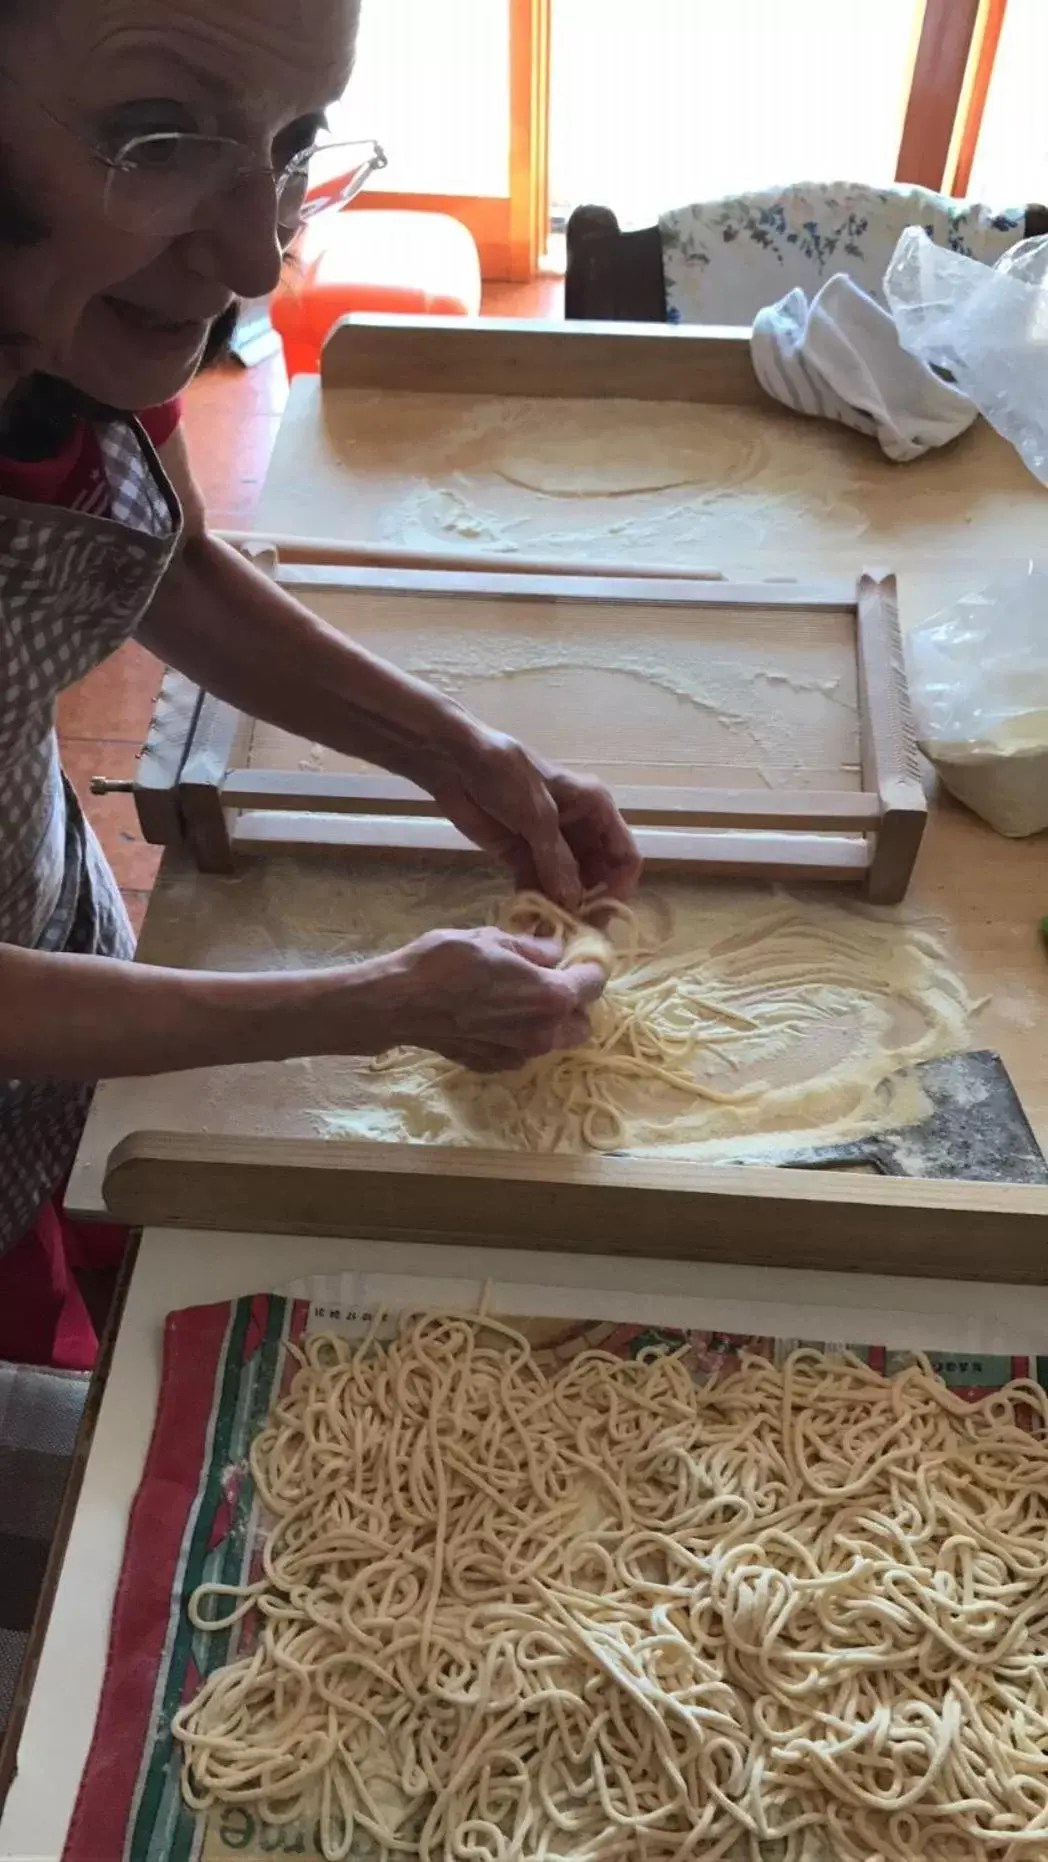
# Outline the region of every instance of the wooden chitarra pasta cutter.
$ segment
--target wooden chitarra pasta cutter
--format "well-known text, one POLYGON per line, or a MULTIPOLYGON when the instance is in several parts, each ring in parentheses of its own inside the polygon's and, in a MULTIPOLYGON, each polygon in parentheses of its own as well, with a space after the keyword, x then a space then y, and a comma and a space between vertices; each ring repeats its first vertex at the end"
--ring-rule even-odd
MULTIPOLYGON (((921 1091, 931 1107, 923 1120, 852 1140, 797 1149, 775 1157, 778 1165, 812 1170, 864 1169, 888 1176, 1048 1185, 1048 1165, 1000 1056, 988 1050, 958 1053, 922 1062, 907 1070, 907 1076, 921 1091)), ((738 1162, 760 1161, 754 1153, 747 1153, 738 1162)))
MULTIPOLYGON (((606 778, 651 873, 685 877, 856 885, 875 905, 897 904, 908 891, 928 814, 907 687, 893 575, 865 572, 844 581, 739 583, 727 581, 365 568, 327 563, 284 563, 270 550, 272 579, 330 624, 410 671, 462 683, 493 726, 528 741, 539 754, 606 778)), ((134 781, 99 778, 93 793, 131 787, 146 840, 185 847, 201 871, 224 875, 257 856, 323 854, 354 862, 473 864, 483 857, 414 783, 356 765, 259 723, 170 674, 134 781)))

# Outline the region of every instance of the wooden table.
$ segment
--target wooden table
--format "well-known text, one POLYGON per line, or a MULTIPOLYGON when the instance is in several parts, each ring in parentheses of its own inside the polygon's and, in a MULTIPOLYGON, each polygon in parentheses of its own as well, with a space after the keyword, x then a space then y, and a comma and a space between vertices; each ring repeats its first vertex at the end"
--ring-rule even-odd
POLYGON ((493 1277, 495 1306, 502 1311, 651 1320, 770 1335, 847 1339, 856 1343, 894 1342, 959 1352, 1030 1353, 1042 1349, 1048 1332, 1048 1289, 752 1270, 577 1256, 399 1246, 346 1239, 146 1231, 139 1252, 20 1751, 18 1774, 0 1822, 0 1862, 60 1862, 103 1680, 109 1624, 130 1508, 144 1465, 159 1388, 163 1320, 171 1309, 289 1285, 303 1277, 347 1273, 423 1276, 422 1298, 459 1305, 475 1299, 485 1278, 493 1277))
MULTIPOLYGON (((855 575, 867 551, 899 574, 903 624, 909 625, 1033 551, 1048 507, 1045 491, 1000 438, 982 423, 955 445, 904 468, 890 463, 864 437, 775 409, 756 387, 744 334, 621 330, 596 334, 579 327, 437 325, 350 319, 324 351, 324 378, 296 382, 263 498, 261 527, 275 533, 321 529, 359 549, 381 548, 382 511, 456 481, 453 461, 467 462, 462 494, 484 506, 513 475, 519 513, 548 529, 538 540, 545 553, 564 553, 581 527, 601 525, 602 547, 633 569, 650 563, 664 517, 674 525, 681 510, 718 559, 715 567, 754 580, 855 575), (654 433, 668 486, 641 499, 644 523, 630 527, 636 500, 583 486, 564 499, 516 483, 562 483, 587 462, 640 447, 648 470, 654 433), (568 503, 575 531, 564 533, 545 513, 568 503)), ((1048 966, 1037 926, 1048 905, 1045 840, 1006 842, 947 798, 938 798, 906 905, 935 919, 980 1011, 973 1032, 977 1044, 1000 1050, 1042 1144, 1048 1145, 1048 966)), ((349 909, 345 872, 307 852, 245 870, 233 881, 205 879, 179 854, 167 854, 140 946, 148 961, 204 967, 261 967, 295 950, 305 962, 331 961, 346 951, 338 930, 349 909)), ((112 1147, 135 1129, 297 1140, 314 1134, 305 1063, 101 1087, 70 1188, 70 1203, 80 1214, 101 1214, 101 1174, 112 1147)), ((525 681, 482 680, 470 700, 505 728, 541 731, 540 689, 520 695, 525 681)), ((261 755, 267 765, 325 771, 340 759, 260 729, 261 755)), ((382 622, 376 607, 366 637, 382 648, 382 622)), ((655 735, 662 746, 671 727, 664 707, 655 735)), ((247 1227, 260 1218, 245 1213, 227 1225, 247 1227)), ((366 885, 363 869, 353 868, 353 887, 366 885)))

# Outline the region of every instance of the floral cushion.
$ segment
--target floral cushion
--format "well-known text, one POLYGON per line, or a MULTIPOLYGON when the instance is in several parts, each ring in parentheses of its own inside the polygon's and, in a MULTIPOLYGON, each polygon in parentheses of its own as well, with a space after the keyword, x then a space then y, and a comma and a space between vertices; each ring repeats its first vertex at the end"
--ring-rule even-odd
POLYGON ((907 226, 921 224, 936 243, 991 265, 1025 234, 1025 207, 996 212, 979 203, 952 200, 921 188, 879 188, 842 182, 808 183, 692 205, 666 214, 660 221, 668 321, 680 323, 750 324, 758 312, 799 286, 810 300, 830 277, 843 272, 883 306, 883 276, 900 235, 907 226))

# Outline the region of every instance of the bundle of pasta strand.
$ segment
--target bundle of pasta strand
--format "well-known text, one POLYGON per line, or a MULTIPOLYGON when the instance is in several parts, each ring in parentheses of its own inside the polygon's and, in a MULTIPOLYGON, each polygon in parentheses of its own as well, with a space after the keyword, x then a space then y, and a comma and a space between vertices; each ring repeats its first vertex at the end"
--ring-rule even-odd
POLYGON ((590 898, 576 917, 537 893, 515 894, 498 915, 498 927, 515 935, 554 935, 563 941, 562 969, 589 961, 604 970, 607 987, 590 1012, 591 1037, 584 1047, 541 1057, 509 1076, 505 1088, 439 1057, 400 1048, 373 1061, 376 1071, 409 1074, 425 1087, 452 1086, 461 1104, 498 1102, 515 1141, 534 1150, 584 1149, 613 1150, 627 1142, 627 1120, 618 1092, 630 1083, 648 1082, 712 1104, 729 1105, 754 1097, 754 1091, 723 1092, 697 1079, 691 1065, 700 1047, 703 1027, 716 1020, 726 1029, 754 1029, 753 1020, 707 998, 677 958, 657 959, 657 945, 645 943, 636 912, 602 893, 590 898))
POLYGON ((270 1525, 261 1577, 240 1587, 202 1586, 189 1605, 196 1626, 248 1630, 237 1653, 174 1718, 190 1805, 252 1805, 273 1825, 317 1821, 322 1856, 457 1862, 915 1862, 1014 1862, 1048 1855, 1048 1402, 1040 1387, 1019 1382, 972 1404, 951 1393, 921 1360, 887 1379, 854 1358, 799 1349, 780 1367, 754 1356, 718 1383, 697 1383, 687 1348, 652 1347, 627 1362, 594 1349, 547 1366, 512 1326, 492 1319, 427 1314, 405 1319, 389 1345, 314 1335, 250 1454, 255 1484, 270 1525))
MULTIPOLYGON (((928 1108, 906 1085, 906 1068, 970 1045, 973 1004, 940 939, 920 920, 778 895, 704 898, 694 917, 686 896, 678 918, 671 903, 682 889, 670 888, 668 897, 648 894, 635 909, 591 901, 604 919, 608 951, 589 922, 560 912, 532 893, 509 900, 496 921, 510 931, 557 930, 568 954, 586 948, 611 970, 606 993, 591 1011, 591 1037, 581 1049, 544 1056, 512 1073, 482 1076, 418 1049, 398 1049, 372 1063, 381 1080, 376 1096, 410 1140, 566 1153, 689 1146, 731 1155, 740 1145, 788 1134, 792 1142, 842 1139, 925 1116, 928 1108)), ((339 1135, 353 1128, 334 1120, 339 1135)))

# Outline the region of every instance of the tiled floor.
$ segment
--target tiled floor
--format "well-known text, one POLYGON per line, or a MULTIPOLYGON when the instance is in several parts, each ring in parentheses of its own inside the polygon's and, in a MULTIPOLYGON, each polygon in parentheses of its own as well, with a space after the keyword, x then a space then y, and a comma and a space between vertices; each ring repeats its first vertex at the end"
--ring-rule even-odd
MULTIPOLYGON (((129 777, 149 723, 160 676, 158 663, 135 643, 123 648, 79 686, 62 695, 58 722, 63 761, 106 850, 136 928, 140 926, 159 860, 159 852, 145 844, 139 835, 133 802, 129 796, 92 797, 89 784, 93 776, 129 777)), ((185 425, 194 469, 216 527, 250 527, 288 389, 282 361, 277 360, 246 371, 238 367, 218 370, 193 385, 186 398, 185 425)), ((563 313, 563 281, 543 277, 526 286, 492 285, 485 290, 483 313, 492 316, 556 317, 563 313)))

